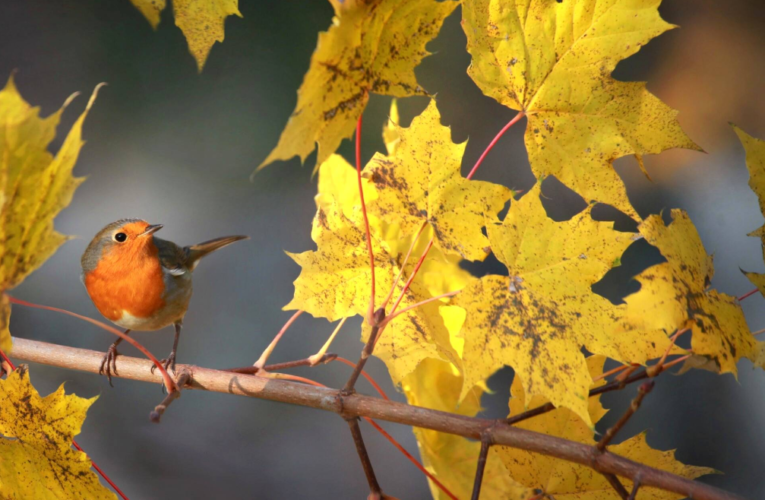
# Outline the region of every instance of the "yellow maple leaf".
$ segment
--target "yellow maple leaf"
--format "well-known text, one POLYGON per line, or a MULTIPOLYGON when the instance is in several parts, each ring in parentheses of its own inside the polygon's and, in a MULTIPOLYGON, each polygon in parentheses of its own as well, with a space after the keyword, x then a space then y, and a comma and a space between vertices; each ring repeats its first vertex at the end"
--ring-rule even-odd
MULTIPOLYGON (((513 479, 531 489, 561 500, 617 500, 622 499, 600 473, 586 466, 518 449, 499 446, 497 451, 513 479)), ((616 445, 609 447, 609 451, 637 462, 688 478, 694 478, 706 474, 714 473, 714 469, 684 465, 674 459, 674 451, 661 451, 650 448, 645 440, 645 432, 616 445)), ((568 409, 560 408, 518 423, 518 427, 594 446, 594 432, 589 425, 568 409)), ((534 408, 547 402, 544 398, 537 396, 528 399, 521 383, 516 376, 511 386, 510 415, 518 414, 528 407, 534 408)), ((684 496, 649 487, 640 487, 640 498, 655 500, 673 500, 684 496)), ((589 398, 588 413, 592 422, 598 422, 607 412, 602 406, 598 397, 589 398)), ((588 369, 593 379, 602 374, 604 358, 600 356, 587 357, 588 369)), ((629 480, 622 480, 629 491, 632 485, 629 480)))
POLYGON ((87 399, 65 394, 63 385, 55 392, 42 399, 30 382, 28 371, 22 368, 11 372, 5 380, 0 380, 0 470, 0 496, 4 498, 24 498, 44 500, 58 500, 74 498, 89 499, 116 499, 116 495, 101 485, 95 473, 90 469, 91 463, 86 453, 72 449, 72 439, 79 433, 87 411, 98 397, 87 399))
MULTIPOLYGON (((750 188, 754 191, 758 198, 761 212, 765 215, 765 141, 757 139, 749 135, 740 128, 733 125, 734 129, 746 151, 746 164, 750 175, 749 182, 750 188)), ((757 286, 761 294, 765 295, 765 274, 750 272, 744 272, 748 279, 757 286)), ((763 257, 765 261, 765 224, 758 229, 749 234, 751 236, 761 237, 763 257)))
MULTIPOLYGON (((458 498, 470 498, 476 470, 476 464, 481 446, 479 442, 469 440, 463 437, 415 427, 413 431, 417 440, 423 464, 438 480, 458 498)), ((426 359, 402 383, 403 391, 409 403, 418 406, 473 417, 481 410, 480 399, 485 390, 479 385, 473 387, 463 402, 458 406, 458 395, 464 382, 456 367, 446 362, 434 359, 426 359)), ((489 457, 485 469, 481 492, 481 499, 504 499, 513 498, 526 499, 523 494, 527 489, 515 483, 507 474, 499 458, 493 452, 489 457)), ((431 491, 434 499, 441 500, 448 498, 437 486, 430 482, 431 491)))
MULTIPOLYGON (((181 29, 188 43, 189 51, 196 61, 200 73, 215 42, 223 42, 225 34, 224 27, 226 18, 232 15, 243 17, 238 8, 238 0, 173 0, 173 10, 176 26, 181 29)), ((166 0, 130 0, 133 4, 146 18, 155 30, 160 22, 160 15, 166 6, 166 0)))
MULTIPOLYGON (((319 169, 319 193, 316 198, 318 210, 313 223, 312 237, 317 244, 318 250, 289 255, 303 268, 296 281, 294 299, 284 307, 289 310, 302 309, 316 317, 323 317, 332 320, 367 313, 371 286, 371 273, 355 169, 337 155, 333 155, 319 169)), ((396 385, 424 359, 430 357, 459 362, 459 358, 450 343, 449 334, 439 310, 439 302, 434 302, 415 308, 390 322, 377 344, 374 353, 386 363, 396 385)), ((412 235, 401 238, 399 229, 374 218, 370 223, 375 261, 376 291, 376 304, 382 303, 401 270, 401 261, 411 242, 412 235)), ((404 295, 400 308, 408 307, 433 296, 426 285, 425 275, 418 275, 404 295)), ((440 269, 447 276, 443 278, 453 285, 465 279, 456 262, 447 270, 448 260, 437 252, 429 258, 437 262, 426 269, 440 269)), ((365 189, 365 199, 374 199, 374 186, 368 185, 365 189)), ((422 251, 428 236, 424 234, 413 252, 422 251)), ((411 259, 404 269, 404 277, 411 273, 414 263, 411 259)), ((405 279, 396 284, 394 299, 403 289, 405 279)), ((362 329, 362 340, 367 340, 370 327, 365 323, 362 329)))
POLYGON ((674 27, 660 19, 657 0, 568 0, 561 2, 546 0, 464 0, 463 5, 463 25, 472 59, 468 73, 483 92, 506 106, 525 112, 528 117, 525 141, 532 170, 540 178, 551 174, 589 201, 598 201, 607 203, 640 220, 628 199, 625 188, 612 166, 612 161, 625 155, 657 153, 673 147, 699 149, 681 129, 675 118, 677 113, 646 90, 644 83, 616 81, 610 75, 617 63, 635 53, 652 38, 674 27))
POLYGON ((658 331, 669 333, 689 326, 692 332, 692 349, 695 355, 707 357, 715 361, 722 373, 737 373, 736 363, 742 356, 755 360, 759 345, 749 329, 737 298, 708 289, 714 272, 712 257, 706 253, 698 233, 686 212, 676 209, 672 213, 672 223, 666 227, 660 215, 652 215, 641 223, 639 230, 648 243, 658 248, 667 261, 649 268, 635 278, 641 285, 641 290, 625 298, 626 306, 623 321, 625 332, 629 330, 647 332, 658 331))
MULTIPOLYGON (((74 178, 72 172, 82 146, 82 125, 100 86, 95 89, 85 110, 73 125, 55 157, 46 149, 54 138, 56 129, 65 106, 47 118, 40 118, 38 108, 30 106, 19 94, 11 77, 0 95, 0 201, 2 205, 0 216, 0 293, 18 285, 70 238, 55 231, 53 221, 56 215, 69 204, 76 189, 85 178, 74 178)), ((8 328, 11 307, 6 297, 0 301, 0 349, 10 350, 10 336, 8 328)))
POLYGON ((400 128, 394 154, 387 156, 377 153, 364 170, 365 177, 375 184, 379 195, 378 201, 369 205, 379 216, 400 223, 403 231, 415 233, 426 221, 435 233, 435 244, 445 252, 456 253, 469 260, 483 260, 488 254, 488 239, 481 233, 486 215, 494 216, 504 205, 511 196, 511 190, 501 185, 483 181, 466 180, 460 173, 461 162, 466 144, 452 144, 450 129, 441 125, 435 100, 431 101, 425 111, 414 119, 409 128, 400 128))
POLYGON ((159 24, 161 12, 163 11, 166 6, 166 0, 130 0, 133 5, 141 12, 155 30, 159 24))
POLYGON ((286 160, 298 155, 303 162, 318 144, 317 166, 322 164, 337 148, 342 140, 351 136, 356 122, 361 115, 371 93, 401 97, 427 94, 416 82, 414 69, 428 53, 424 46, 437 35, 444 20, 458 5, 457 1, 415 0, 378 0, 367 2, 356 0, 332 2, 335 9, 333 23, 327 32, 321 33, 307 73, 298 92, 298 102, 275 148, 258 168, 262 168, 276 160, 286 160))
POLYGON ((384 126, 382 135, 384 144, 385 144, 388 155, 394 156, 400 136, 400 120, 397 101, 394 97, 392 101, 388 120, 384 126))
POLYGON ((568 221, 556 222, 548 217, 540 201, 540 188, 538 183, 527 195, 512 204, 504 221, 487 224, 488 237, 495 255, 509 269, 509 277, 490 275, 474 281, 453 299, 453 304, 467 310, 462 332, 465 342, 463 360, 465 383, 462 396, 477 382, 486 378, 504 365, 512 365, 529 395, 541 395, 558 406, 566 406, 588 422, 587 395, 591 382, 581 348, 624 362, 642 363, 661 354, 669 345, 668 337, 661 332, 612 334, 621 308, 591 291, 591 285, 599 281, 634 239, 634 234, 615 231, 612 223, 594 221, 589 208, 568 221))

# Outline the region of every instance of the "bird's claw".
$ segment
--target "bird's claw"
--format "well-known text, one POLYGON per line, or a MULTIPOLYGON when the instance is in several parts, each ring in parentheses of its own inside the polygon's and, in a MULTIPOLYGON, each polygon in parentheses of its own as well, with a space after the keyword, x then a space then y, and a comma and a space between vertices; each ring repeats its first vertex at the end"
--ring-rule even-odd
POLYGON ((103 357, 99 370, 99 374, 106 375, 110 386, 113 387, 112 378, 112 372, 114 375, 118 375, 116 364, 116 359, 119 354, 115 345, 111 345, 103 357))

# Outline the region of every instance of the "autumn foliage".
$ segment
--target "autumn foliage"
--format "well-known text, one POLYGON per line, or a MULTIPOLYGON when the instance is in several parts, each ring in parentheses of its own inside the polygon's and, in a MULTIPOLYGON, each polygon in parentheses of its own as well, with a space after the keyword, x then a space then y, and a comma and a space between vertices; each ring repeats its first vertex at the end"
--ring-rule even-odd
MULTIPOLYGON (((322 33, 278 144, 257 168, 287 168, 279 162, 298 156, 302 163, 316 148, 317 210, 310 229, 315 248, 288 254, 301 268, 287 309, 334 321, 359 315, 364 319, 360 340, 370 345, 410 404, 472 417, 479 413, 487 379, 506 365, 515 371, 507 415, 514 416, 550 402, 556 409, 518 423, 518 427, 591 445, 598 440, 593 427, 607 412, 589 391, 605 383, 603 365, 607 358, 624 366, 663 366, 669 356, 682 356, 686 369, 701 368, 735 376, 742 357, 765 368, 764 344, 751 334, 738 299, 710 288, 714 265, 687 213, 680 210, 640 217, 612 163, 621 157, 634 156, 642 169, 642 157, 672 148, 701 149, 681 130, 675 111, 647 90, 645 83, 616 81, 611 75, 615 65, 673 26, 659 17, 657 0, 446 0, 330 0, 336 14, 328 31, 322 33), (437 100, 417 83, 414 71, 444 21, 459 5, 471 63, 467 72, 483 93, 526 118, 525 145, 537 185, 523 193, 480 179, 480 163, 465 177, 460 170, 466 143, 453 143, 450 129, 442 124, 437 100), (432 97, 425 110, 406 127, 399 123, 396 99, 382 133, 387 152, 377 152, 366 165, 353 165, 336 152, 342 141, 353 137, 371 94, 432 97), (634 276, 641 287, 617 305, 593 291, 593 285, 620 264, 624 252, 640 238, 656 248, 666 260, 634 276), (542 182, 552 176, 583 197, 588 207, 568 220, 550 219, 542 202, 542 182), (597 203, 614 207, 637 221, 637 232, 626 232, 591 216, 597 203), (461 263, 486 259, 491 254, 507 269, 502 275, 472 276, 461 263), (674 343, 683 334, 691 338, 689 350, 674 343)), ((55 157, 47 152, 60 112, 44 119, 21 98, 11 80, 0 94, 0 184, 2 191, 0 284, 6 292, 22 281, 67 239, 53 230, 53 218, 70 200, 80 180, 70 176, 81 144, 82 113, 55 157)), ((62 390, 41 399, 29 382, 28 372, 16 370, 0 383, 0 434, 18 441, 0 441, 0 497, 64 498, 45 489, 56 483, 72 497, 112 498, 89 472, 86 456, 68 447, 93 401, 64 395, 62 390), (17 470, 23 461, 37 464, 34 474, 17 470), (59 468, 72 473, 61 476, 49 471, 59 468)), ((588 467, 508 447, 491 446, 483 478, 482 499, 619 499, 607 478, 588 467)), ((430 484, 434 498, 470 498, 481 442, 428 429, 414 429, 423 465, 444 485, 430 484)), ((214 41, 222 41, 224 18, 239 14, 236 0, 173 1, 173 12, 201 69, 214 41)), ((672 451, 652 450, 643 432, 609 448, 612 453, 691 479, 714 470, 679 463, 672 451)), ((765 143, 734 128, 746 150, 751 184, 765 214, 765 143)), ((9 330, 10 304, 2 294, 0 348, 12 354, 9 330)), ((155 27, 165 0, 131 0, 155 27)), ((669 499, 680 496, 660 489, 643 488, 638 498, 669 499)), ((765 296, 765 274, 746 272, 747 276, 765 296)), ((765 229, 753 229, 751 236, 761 237, 765 249, 765 229)))

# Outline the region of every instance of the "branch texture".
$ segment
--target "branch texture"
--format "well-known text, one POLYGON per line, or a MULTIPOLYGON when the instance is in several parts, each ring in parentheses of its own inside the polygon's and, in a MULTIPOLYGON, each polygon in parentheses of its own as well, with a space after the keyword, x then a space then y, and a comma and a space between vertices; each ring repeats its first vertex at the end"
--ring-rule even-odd
MULTIPOLYGON (((366 417, 458 435, 479 440, 488 435, 492 444, 517 448, 588 466, 601 473, 617 475, 635 481, 638 477, 642 487, 655 487, 698 500, 744 500, 742 497, 699 482, 690 480, 634 462, 609 452, 599 452, 596 447, 510 426, 505 421, 467 417, 358 394, 343 395, 340 390, 317 387, 284 380, 266 378, 186 365, 178 365, 178 373, 188 372, 190 377, 185 388, 213 391, 300 405, 333 412, 345 417, 352 416, 366 417)), ((14 338, 13 350, 10 355, 16 359, 97 374, 104 353, 24 339, 14 338)), ((162 384, 162 376, 151 374, 151 361, 121 355, 118 359, 119 378, 162 384)))

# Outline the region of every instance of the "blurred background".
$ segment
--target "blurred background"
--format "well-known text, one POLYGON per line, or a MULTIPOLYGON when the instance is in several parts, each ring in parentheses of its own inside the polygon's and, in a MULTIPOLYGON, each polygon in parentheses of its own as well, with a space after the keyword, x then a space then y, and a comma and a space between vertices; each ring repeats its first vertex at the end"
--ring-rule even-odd
MULTIPOLYGON (((100 318, 81 284, 79 258, 91 238, 105 223, 131 216, 166 225, 160 236, 185 245, 228 234, 249 234, 252 238, 206 260, 195 273, 195 291, 179 350, 179 362, 221 368, 252 364, 291 314, 280 310, 291 298, 299 268, 283 252, 311 249, 310 225, 315 209, 314 154, 302 168, 297 159, 267 167, 250 182, 247 178, 274 146, 288 117, 320 31, 327 29, 333 16, 329 3, 316 0, 280 2, 240 1, 243 18, 227 18, 225 43, 215 45, 201 75, 180 32, 168 7, 156 32, 128 0, 99 1, 11 0, 0 4, 0 80, 16 70, 16 83, 24 98, 49 115, 75 90, 87 96, 98 82, 107 82, 84 126, 85 145, 74 173, 88 178, 56 223, 58 231, 77 236, 12 293, 19 298, 100 318)), ((68 390, 84 397, 99 395, 77 440, 132 498, 315 498, 365 498, 368 491, 346 424, 334 415, 299 407, 211 393, 187 391, 157 426, 146 417, 162 396, 158 386, 117 379, 112 390, 104 377, 32 365, 31 379, 43 395, 65 382, 68 390)), ((717 266, 713 286, 737 297, 753 288, 738 269, 763 272, 760 243, 746 234, 763 224, 756 197, 748 188, 743 152, 727 122, 733 121, 755 136, 765 137, 765 17, 761 0, 664 0, 662 17, 683 27, 664 34, 617 68, 617 79, 649 81, 648 88, 680 113, 682 127, 708 152, 673 151, 645 158, 653 183, 645 178, 631 158, 616 163, 641 216, 680 206, 689 212, 717 266)), ((765 498, 762 465, 765 461, 765 374, 742 360, 738 379, 695 370, 680 377, 664 376, 621 438, 648 428, 648 443, 660 449, 675 449, 682 462, 713 467, 725 473, 701 479, 751 498, 765 498)), ((482 94, 465 73, 469 62, 459 9, 450 17, 417 72, 420 83, 437 96, 444 123, 452 127, 454 141, 469 140, 463 166, 464 174, 513 113, 482 94)), ((104 351, 114 338, 93 326, 55 313, 14 307, 11 328, 16 336, 104 351)), ((365 438, 384 491, 405 500, 430 498, 424 476, 365 424, 365 438)), ((534 183, 523 145, 523 124, 514 127, 491 153, 477 177, 526 190, 534 183)), ((638 288, 628 278, 661 259, 657 251, 639 241, 596 289, 614 301, 638 288)), ((326 321, 302 317, 281 342, 272 360, 300 359, 318 350, 332 329, 326 321)), ((364 116, 364 158, 383 148, 380 133, 391 99, 374 95, 364 116)), ((584 201, 551 180, 544 185, 550 216, 563 220, 584 207, 584 201)), ((504 369, 489 381, 496 394, 486 397, 486 416, 504 416, 512 370, 504 369)), ((331 350, 356 360, 360 349, 358 321, 349 322, 331 350)), ((333 365, 295 372, 338 387, 348 376, 347 366, 333 365)), ((631 390, 603 397, 613 412, 600 423, 600 431, 615 422, 635 393, 631 390)), ((172 345, 172 330, 135 335, 160 358, 172 345)), ((757 294, 743 303, 752 330, 764 328, 763 298, 757 294)), ((88 99, 83 95, 65 112, 54 151, 88 99)), ((399 101, 404 125, 428 104, 423 97, 399 101)), ((409 427, 384 425, 409 451, 417 449, 409 427)), ((381 362, 373 359, 369 371, 398 399, 381 362)), ((494 261, 470 268, 477 274, 503 271, 494 261)), ((636 227, 628 218, 604 209, 624 230, 636 227)), ((340 150, 349 159, 352 147, 346 140, 340 150)), ((121 352, 137 355, 129 346, 121 352)))

